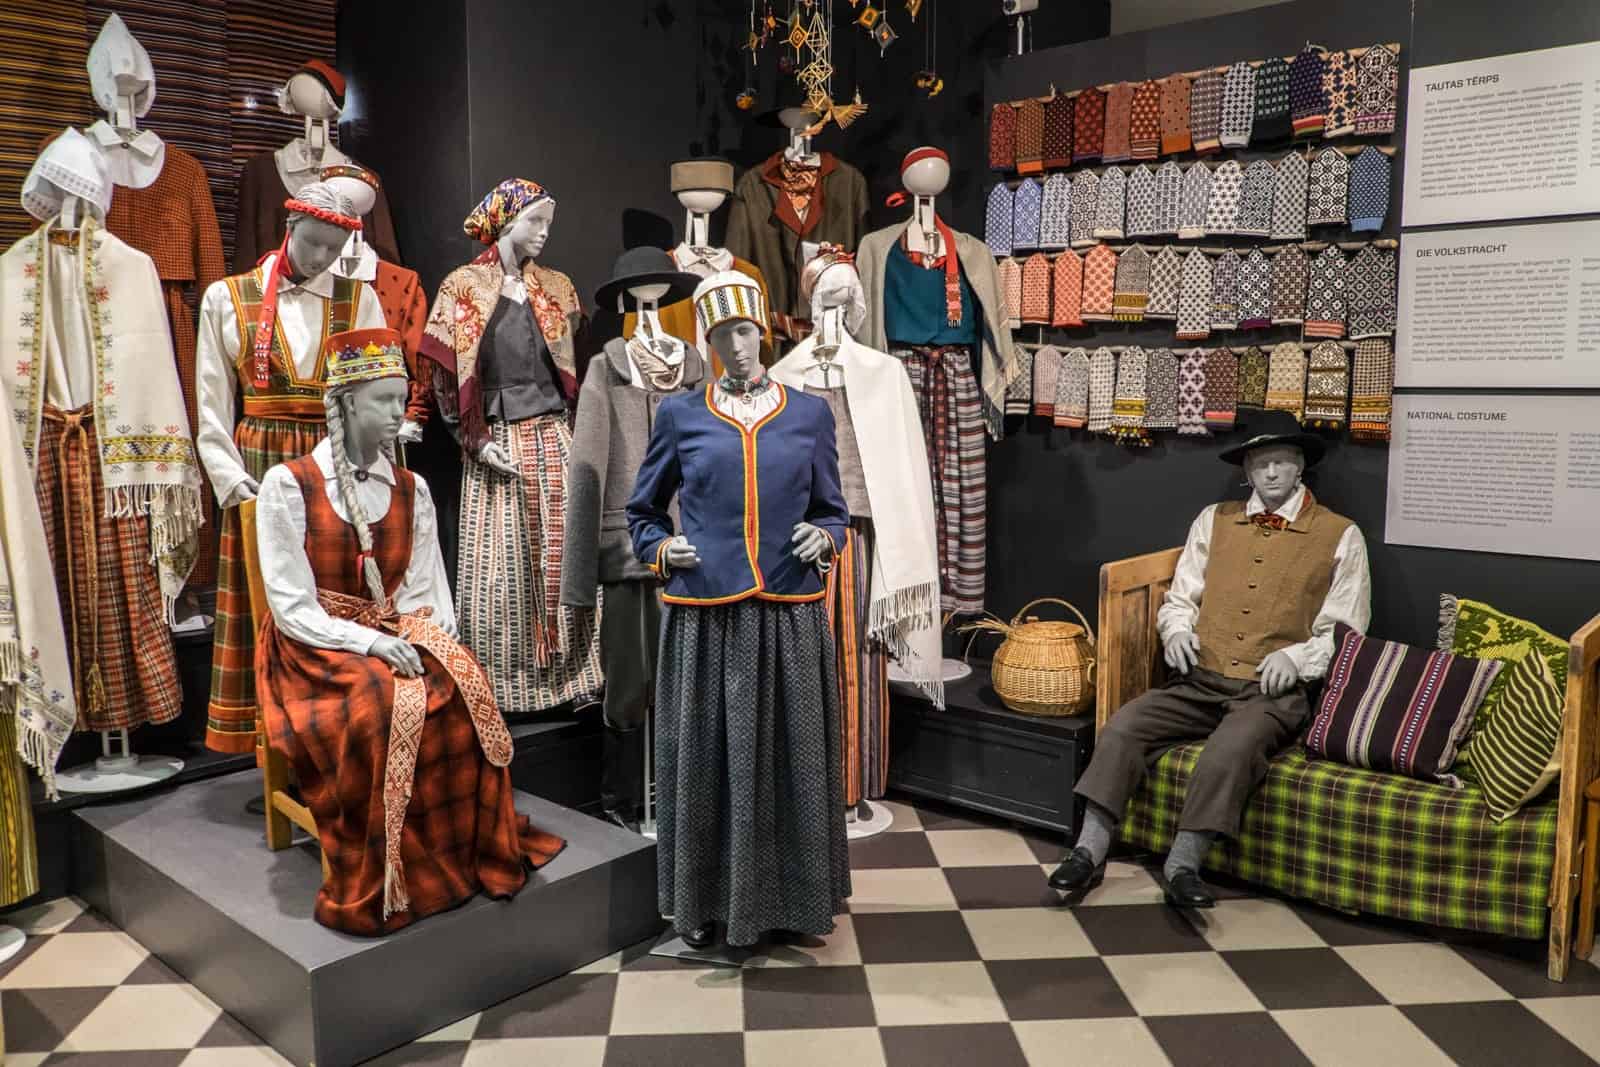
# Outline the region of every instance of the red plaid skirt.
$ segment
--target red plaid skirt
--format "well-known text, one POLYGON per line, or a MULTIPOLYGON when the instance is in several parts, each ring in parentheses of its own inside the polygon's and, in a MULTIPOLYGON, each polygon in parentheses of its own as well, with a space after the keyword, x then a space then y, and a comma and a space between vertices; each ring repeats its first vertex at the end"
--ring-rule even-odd
POLYGON ((91 406, 66 413, 46 405, 37 448, 36 492, 51 557, 67 639, 79 716, 77 729, 102 731, 170 721, 180 715, 183 698, 156 568, 152 563, 147 517, 105 518, 98 440, 91 406))

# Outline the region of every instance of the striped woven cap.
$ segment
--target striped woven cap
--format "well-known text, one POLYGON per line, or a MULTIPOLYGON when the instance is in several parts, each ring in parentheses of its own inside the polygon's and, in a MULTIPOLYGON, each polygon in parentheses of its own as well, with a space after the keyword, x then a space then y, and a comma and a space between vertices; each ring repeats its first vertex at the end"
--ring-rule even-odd
POLYGON ((759 284, 747 275, 736 271, 724 271, 712 275, 703 280, 695 290, 693 301, 702 331, 709 335, 716 326, 731 320, 747 320, 757 323, 765 332, 769 323, 766 301, 759 284))

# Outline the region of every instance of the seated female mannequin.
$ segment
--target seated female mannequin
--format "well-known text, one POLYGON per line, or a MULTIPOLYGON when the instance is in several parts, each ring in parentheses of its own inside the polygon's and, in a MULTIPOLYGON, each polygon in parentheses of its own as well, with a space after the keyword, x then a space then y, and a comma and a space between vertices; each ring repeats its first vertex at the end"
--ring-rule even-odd
POLYGON ((292 762, 330 869, 316 900, 315 917, 325 925, 360 936, 386 933, 463 902, 481 890, 494 897, 509 897, 523 886, 528 865, 540 866, 562 850, 563 840, 535 830, 515 811, 508 768, 513 745, 481 667, 454 638, 454 611, 435 532, 434 508, 425 483, 390 460, 407 399, 406 372, 399 335, 387 328, 333 334, 326 343, 328 436, 310 454, 272 468, 261 481, 257 516, 260 558, 271 615, 261 626, 255 661, 257 689, 271 744, 292 762), (381 838, 382 853, 368 846, 381 838))

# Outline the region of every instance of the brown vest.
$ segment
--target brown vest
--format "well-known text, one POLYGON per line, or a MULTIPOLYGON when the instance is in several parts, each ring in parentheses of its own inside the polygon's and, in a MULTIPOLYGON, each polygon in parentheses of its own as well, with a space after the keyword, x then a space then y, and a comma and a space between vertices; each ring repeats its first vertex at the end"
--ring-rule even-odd
POLYGON ((1338 544, 1352 521, 1318 505, 1308 489, 1299 515, 1287 529, 1276 531, 1252 524, 1242 501, 1219 504, 1214 514, 1204 588, 1196 629, 1199 645, 1198 666, 1234 679, 1252 679, 1260 662, 1275 651, 1307 640, 1332 582, 1338 544))

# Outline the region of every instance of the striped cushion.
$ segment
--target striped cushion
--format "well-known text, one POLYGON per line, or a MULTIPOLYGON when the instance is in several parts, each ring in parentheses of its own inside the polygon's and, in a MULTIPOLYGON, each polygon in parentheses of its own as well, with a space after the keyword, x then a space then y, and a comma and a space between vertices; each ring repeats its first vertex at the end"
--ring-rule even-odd
MULTIPOLYGON (((1488 604, 1450 594, 1440 596, 1440 624, 1437 647, 1455 654, 1503 660, 1508 666, 1536 650, 1543 655, 1557 683, 1564 686, 1567 676, 1569 645, 1567 640, 1546 631, 1529 621, 1507 614, 1488 604)), ((1484 729, 1497 711, 1508 672, 1502 672, 1487 694, 1474 723, 1474 730, 1484 729)))
POLYGON ((1483 790, 1490 815, 1496 822, 1508 818, 1545 790, 1560 772, 1559 752, 1564 694, 1543 654, 1533 651, 1504 670, 1499 686, 1501 700, 1497 715, 1472 735, 1463 755, 1470 753, 1470 761, 1483 790))
POLYGON ((1336 653, 1330 667, 1322 702, 1306 740, 1306 748, 1314 755, 1358 767, 1396 773, 1459 787, 1461 780, 1447 773, 1487 690, 1504 665, 1498 660, 1481 660, 1423 648, 1369 638, 1340 623, 1335 628, 1336 653))

